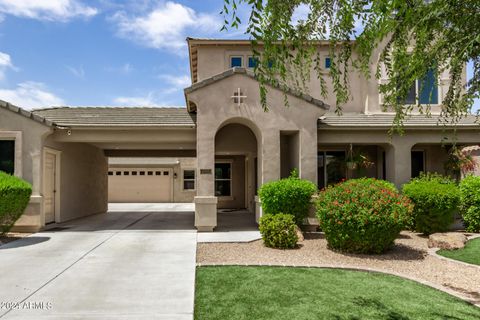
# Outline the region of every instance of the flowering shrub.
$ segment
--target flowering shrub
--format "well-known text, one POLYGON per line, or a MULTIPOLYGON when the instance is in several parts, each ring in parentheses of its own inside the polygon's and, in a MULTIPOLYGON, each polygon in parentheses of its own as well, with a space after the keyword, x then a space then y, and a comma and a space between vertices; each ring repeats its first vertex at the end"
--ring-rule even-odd
POLYGON ((321 228, 324 232, 330 248, 343 251, 357 253, 382 253, 390 247, 400 232, 411 220, 413 206, 407 198, 399 194, 394 185, 386 181, 369 178, 363 178, 349 180, 326 188, 320 192, 317 204, 317 215, 321 228))
POLYGON ((264 184, 259 190, 259 196, 261 201, 262 209, 265 214, 275 214, 280 212, 293 215, 297 224, 301 224, 308 213, 312 196, 317 190, 316 185, 310 181, 302 179, 299 179, 294 171, 293 174, 288 178, 275 181, 264 184))
POLYGON ((436 174, 423 174, 419 177, 413 179, 402 187, 403 194, 411 199, 414 204, 414 226, 416 231, 426 234, 430 234, 447 230, 449 226, 453 221, 453 215, 459 204, 460 194, 457 185, 452 179, 436 174))
POLYGON ((278 213, 280 214, 267 214, 261 217, 259 223, 259 229, 262 236, 265 246, 269 247, 285 249, 291 248, 295 248, 298 240, 298 237, 296 233, 296 226, 293 215, 278 213))
POLYGON ((461 181, 459 186, 460 192, 460 211, 464 220, 467 232, 480 232, 480 177, 471 175, 465 178, 461 181))

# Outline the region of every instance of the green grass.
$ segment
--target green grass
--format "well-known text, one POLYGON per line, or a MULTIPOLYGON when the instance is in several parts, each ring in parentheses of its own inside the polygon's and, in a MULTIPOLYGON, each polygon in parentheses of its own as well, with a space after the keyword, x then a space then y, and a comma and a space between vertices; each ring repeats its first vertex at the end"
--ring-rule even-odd
POLYGON ((396 319, 400 320, 413 319, 480 319, 480 309, 450 295, 415 282, 390 275, 335 269, 272 267, 248 267, 227 266, 223 267, 197 267, 195 310, 195 319, 200 320, 216 319, 221 320, 249 319, 248 320, 270 319, 274 320, 313 319, 396 319))
POLYGON ((480 237, 472 240, 468 241, 463 249, 453 250, 439 250, 437 253, 442 256, 456 260, 462 261, 471 264, 480 265, 480 237))

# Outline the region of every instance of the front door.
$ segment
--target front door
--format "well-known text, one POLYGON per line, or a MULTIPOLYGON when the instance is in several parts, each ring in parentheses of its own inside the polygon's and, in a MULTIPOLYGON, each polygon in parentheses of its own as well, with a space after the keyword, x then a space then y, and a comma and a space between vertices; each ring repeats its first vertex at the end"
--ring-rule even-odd
POLYGON ((44 189, 44 204, 45 224, 55 222, 55 200, 56 186, 55 182, 56 178, 56 155, 47 151, 45 154, 44 189))
POLYGON ((425 162, 425 158, 424 151, 411 151, 411 178, 415 178, 419 176, 421 172, 425 172, 424 164, 425 162))

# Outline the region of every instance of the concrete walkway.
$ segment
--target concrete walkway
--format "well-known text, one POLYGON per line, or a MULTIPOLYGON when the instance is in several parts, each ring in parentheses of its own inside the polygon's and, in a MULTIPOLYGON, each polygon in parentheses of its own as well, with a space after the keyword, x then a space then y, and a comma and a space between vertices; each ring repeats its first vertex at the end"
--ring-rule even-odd
POLYGON ((135 211, 135 206, 126 209, 93 216, 60 225, 49 231, 38 233, 0 247, 0 272, 1 276, 0 295, 0 319, 193 319, 196 242, 196 233, 193 227, 193 213, 184 208, 176 208, 177 211, 151 212, 152 208, 135 211))

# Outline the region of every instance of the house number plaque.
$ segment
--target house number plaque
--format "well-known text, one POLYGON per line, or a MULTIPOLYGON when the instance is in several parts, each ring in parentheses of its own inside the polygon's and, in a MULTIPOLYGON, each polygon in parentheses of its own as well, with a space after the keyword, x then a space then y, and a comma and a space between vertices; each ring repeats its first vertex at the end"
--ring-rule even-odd
POLYGON ((200 169, 200 174, 212 174, 212 170, 210 169, 200 169))

